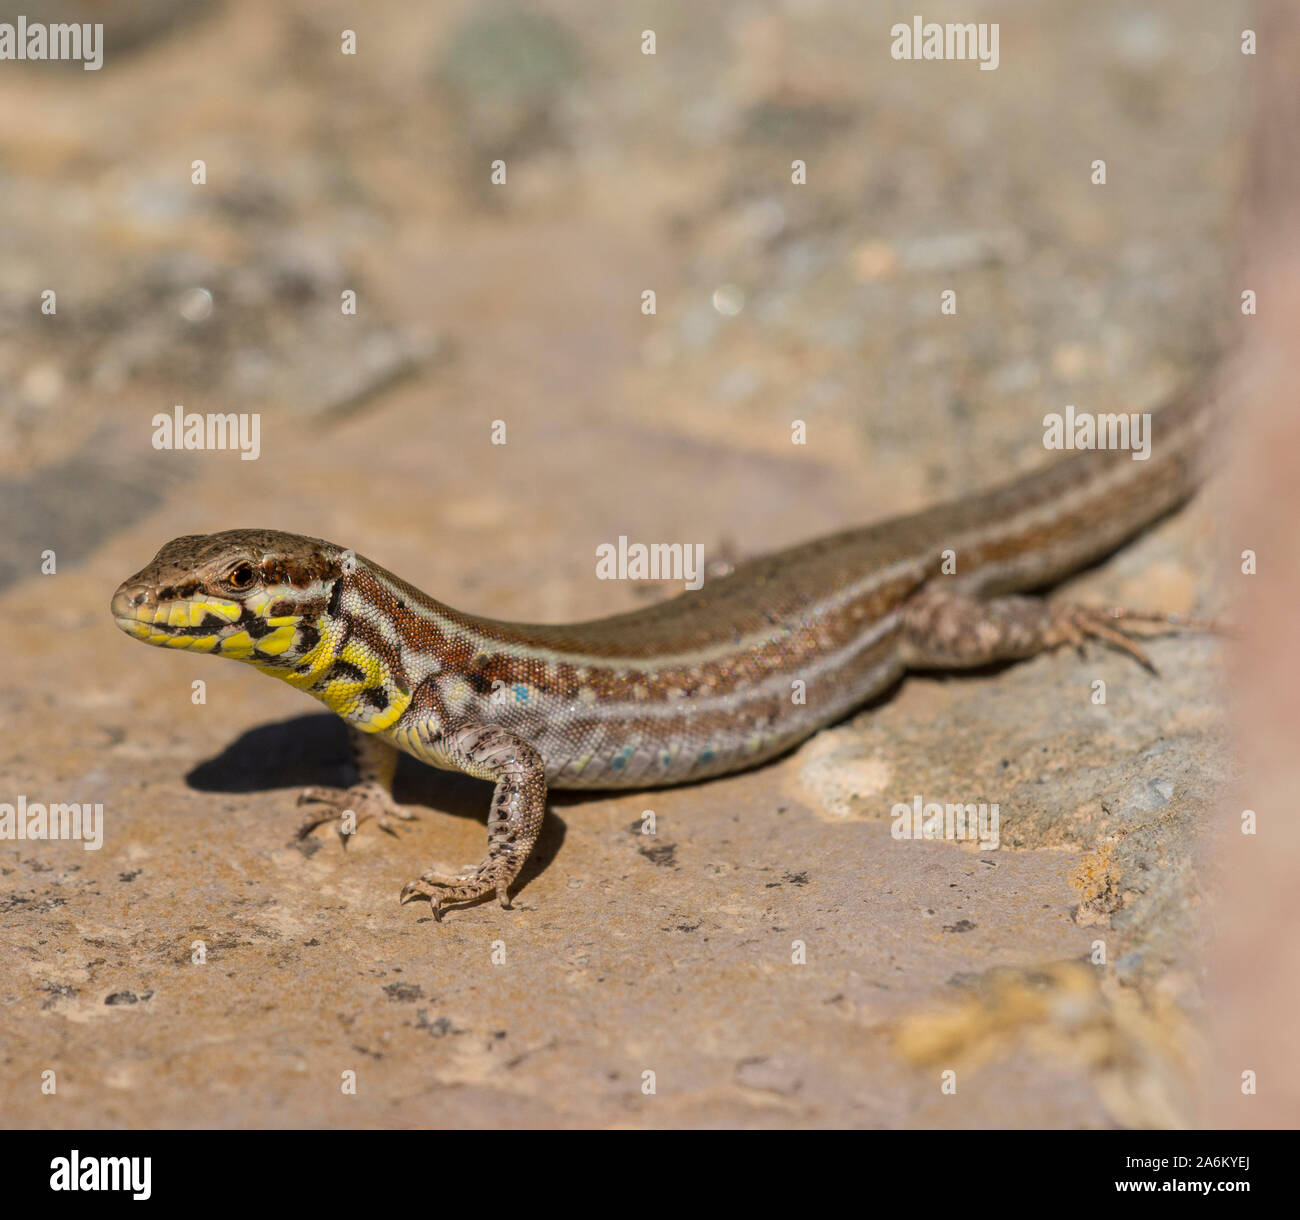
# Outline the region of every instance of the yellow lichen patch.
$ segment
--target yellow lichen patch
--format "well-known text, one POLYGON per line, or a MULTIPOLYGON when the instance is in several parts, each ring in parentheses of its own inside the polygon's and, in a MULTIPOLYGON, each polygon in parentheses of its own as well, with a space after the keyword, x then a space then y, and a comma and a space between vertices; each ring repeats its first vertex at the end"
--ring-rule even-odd
POLYGON ((1101 843, 1097 850, 1084 856, 1070 879, 1072 885, 1081 892, 1082 898, 1075 915, 1076 924, 1109 924, 1111 918, 1123 905, 1123 897, 1118 890, 1119 880, 1115 857, 1116 847, 1125 834, 1121 833, 1101 843))
POLYGON ((1027 1054, 1073 1068, 1091 1082, 1102 1105, 1119 1125, 1135 1127, 1175 1127, 1187 1125, 1190 1103, 1191 1064, 1198 1053, 1195 1031, 1173 997, 1116 985, 1103 968, 1072 961, 1053 963, 1033 971, 999 968, 983 973, 959 1006, 910 1014, 892 1024, 894 1046, 905 1060, 926 1071, 972 1072, 989 1062, 1027 1054))

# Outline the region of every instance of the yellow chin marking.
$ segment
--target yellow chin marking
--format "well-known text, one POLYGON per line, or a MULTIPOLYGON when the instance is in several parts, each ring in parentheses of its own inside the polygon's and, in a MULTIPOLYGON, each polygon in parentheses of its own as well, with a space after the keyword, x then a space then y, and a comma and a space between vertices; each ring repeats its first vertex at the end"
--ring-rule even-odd
POLYGON ((141 606, 134 609, 132 616, 142 624, 176 627, 196 627, 202 624, 206 615, 211 614, 229 623, 235 622, 242 612, 240 606, 230 602, 197 600, 172 602, 153 607, 141 606))
POLYGON ((389 704, 382 712, 376 711, 364 721, 355 722, 357 727, 366 732, 379 732, 388 728, 399 719, 411 702, 411 695, 407 692, 391 690, 389 704))
POLYGON ((167 646, 174 637, 165 633, 151 632, 147 637, 143 636, 141 638, 151 645, 162 646, 167 646))
POLYGON ((386 675, 379 657, 354 638, 342 650, 341 659, 345 662, 355 665, 362 670, 366 680, 362 686, 369 686, 382 683, 386 675))
MULTIPOLYGON (((380 658, 358 640, 352 639, 344 646, 337 659, 356 667, 363 675, 358 679, 340 678, 327 682, 323 689, 312 689, 313 693, 333 711, 364 732, 379 732, 385 730, 399 719, 411 701, 410 693, 396 689, 380 658), (389 698, 388 705, 381 710, 369 706, 363 698, 364 692, 372 689, 385 691, 389 698)), ((327 672, 334 659, 331 650, 327 649, 318 668, 319 673, 327 672)), ((299 674, 290 679, 296 685, 299 674)))
POLYGON ((202 636, 174 635, 158 632, 155 625, 198 626, 209 613, 233 623, 239 618, 241 607, 232 603, 209 601, 177 604, 136 613, 140 621, 120 621, 123 630, 144 641, 173 648, 209 652, 251 663, 258 669, 297 688, 309 691, 351 724, 365 732, 376 733, 387 730, 400 719, 411 703, 411 692, 398 690, 379 656, 353 638, 336 654, 341 625, 323 631, 319 643, 290 667, 273 664, 271 658, 280 657, 293 646, 302 615, 267 616, 266 612, 275 599, 265 597, 245 605, 262 616, 274 631, 256 642, 246 630, 223 639, 217 634, 202 636), (358 668, 360 679, 339 678, 320 685, 336 658, 358 668), (389 701, 381 711, 370 706, 363 696, 368 690, 384 690, 389 701))
POLYGON ((280 655, 290 647, 296 635, 295 627, 291 623, 279 627, 272 633, 256 642, 256 651, 262 655, 276 656, 280 655))
POLYGON ((327 634, 322 634, 321 639, 315 647, 301 657, 295 667, 291 670, 268 667, 266 672, 274 672, 276 676, 298 689, 308 690, 316 683, 333 662, 332 641, 327 634), (304 672, 297 672, 300 668, 304 672))
POLYGON ((190 602, 190 609, 189 626, 201 626, 205 616, 209 614, 223 619, 227 622, 233 622, 239 618, 241 609, 238 605, 224 602, 202 601, 190 602))
POLYGON ((253 651, 253 641, 247 631, 242 631, 225 639, 221 646, 221 655, 239 659, 249 659, 253 651))

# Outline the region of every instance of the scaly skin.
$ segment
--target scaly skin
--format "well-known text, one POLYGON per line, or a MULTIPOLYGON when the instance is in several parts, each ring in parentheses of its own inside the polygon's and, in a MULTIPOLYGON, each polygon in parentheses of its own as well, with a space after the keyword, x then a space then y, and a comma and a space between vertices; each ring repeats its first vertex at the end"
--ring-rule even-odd
POLYGON ((689 782, 754 766, 778 755, 893 684, 908 668, 974 666, 1096 636, 1145 658, 1123 632, 1129 623, 1173 623, 1168 617, 1107 612, 1007 595, 1044 586, 1101 557, 1188 497, 1199 478, 1213 401, 1209 396, 1167 407, 1154 416, 1151 459, 1135 462, 1129 452, 1087 451, 968 500, 821 539, 747 563, 701 589, 632 613, 584 623, 548 626, 501 622, 454 611, 361 556, 329 542, 271 530, 245 529, 175 539, 114 594, 112 610, 122 630, 148 643, 240 659, 318 698, 355 730, 362 782, 335 803, 379 817, 407 815, 391 802, 392 746, 434 766, 495 780, 487 857, 468 877, 426 874, 404 887, 401 900, 428 896, 434 909, 495 894, 503 903, 540 830, 547 788, 641 788, 689 782), (955 575, 940 571, 944 551, 956 555, 955 575))

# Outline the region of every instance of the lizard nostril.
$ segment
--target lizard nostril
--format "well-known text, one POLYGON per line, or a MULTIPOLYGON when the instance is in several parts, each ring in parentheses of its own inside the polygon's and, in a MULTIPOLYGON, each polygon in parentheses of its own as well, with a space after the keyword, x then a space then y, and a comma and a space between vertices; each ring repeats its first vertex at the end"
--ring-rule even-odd
POLYGON ((153 603, 152 590, 146 585, 132 585, 123 583, 112 597, 112 609, 114 614, 119 617, 128 617, 140 606, 153 603))

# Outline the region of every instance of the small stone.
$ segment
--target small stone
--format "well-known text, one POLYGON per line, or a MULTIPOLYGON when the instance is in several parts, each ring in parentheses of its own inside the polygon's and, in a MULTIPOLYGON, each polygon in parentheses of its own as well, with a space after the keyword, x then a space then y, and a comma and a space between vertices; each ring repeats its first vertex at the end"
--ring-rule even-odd
POLYGON ((776 1093, 785 1096, 793 1095, 801 1089, 803 1083, 794 1065, 780 1057, 760 1056, 741 1060, 737 1066, 737 1081, 743 1087, 776 1093))

